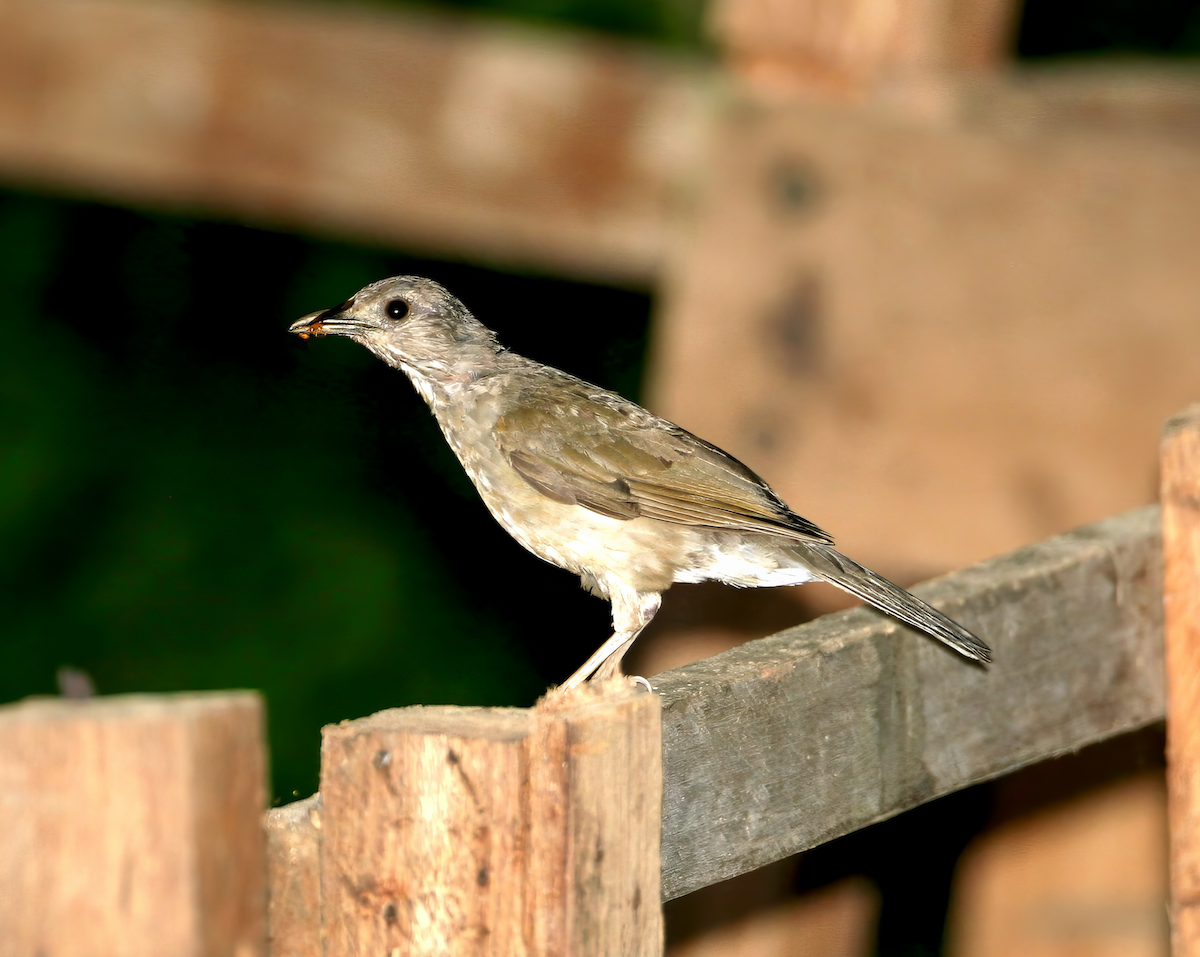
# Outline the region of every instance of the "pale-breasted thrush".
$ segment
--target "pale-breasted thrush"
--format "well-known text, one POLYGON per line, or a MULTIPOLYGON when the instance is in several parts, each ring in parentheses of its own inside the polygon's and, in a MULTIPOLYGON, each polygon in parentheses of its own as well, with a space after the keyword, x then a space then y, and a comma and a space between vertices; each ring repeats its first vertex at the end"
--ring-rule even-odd
POLYGON ((738 586, 774 586, 826 580, 977 661, 990 661, 990 650, 979 638, 920 599, 839 553, 828 534, 790 509, 760 477, 727 453, 623 397, 505 349, 456 297, 432 280, 408 276, 375 281, 340 305, 305 316, 289 328, 302 336, 343 335, 355 340, 406 375, 430 407, 446 439, 495 518, 520 543, 541 558, 577 574, 587 590, 611 601, 614 633, 561 687, 619 674, 623 654, 660 608, 661 594, 675 582, 719 581, 738 586))

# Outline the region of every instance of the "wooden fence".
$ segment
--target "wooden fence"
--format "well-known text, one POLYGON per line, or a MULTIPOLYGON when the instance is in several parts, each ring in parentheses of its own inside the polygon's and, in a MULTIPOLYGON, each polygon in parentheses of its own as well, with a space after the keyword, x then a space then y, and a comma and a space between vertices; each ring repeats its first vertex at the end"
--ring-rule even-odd
POLYGON ((1193 838, 1199 818, 1200 615, 1200 405, 1168 423, 1163 454, 1163 507, 1140 508, 942 578, 917 590, 993 643, 996 665, 977 669, 869 610, 835 614, 656 677, 654 695, 623 681, 544 699, 532 710, 412 706, 325 728, 320 794, 265 814, 261 702, 248 692, 20 702, 0 710, 0 955, 210 955, 491 954, 650 955, 662 953, 662 901, 764 865, 959 789, 1164 719, 1168 685, 1175 950, 1200 954, 1200 853, 1193 838), (1164 566, 1168 679, 1164 683, 1164 566))

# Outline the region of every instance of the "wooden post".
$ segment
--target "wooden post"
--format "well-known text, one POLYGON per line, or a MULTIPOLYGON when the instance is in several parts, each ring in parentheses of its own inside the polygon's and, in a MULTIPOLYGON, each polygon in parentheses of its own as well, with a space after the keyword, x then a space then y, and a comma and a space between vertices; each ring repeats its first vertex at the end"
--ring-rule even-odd
POLYGON ((88 700, 32 699, 0 709, 0 953, 49 957, 160 957, 166 955, 253 957, 263 954, 264 866, 261 822, 265 793, 262 702, 255 693, 239 692, 158 696, 138 695, 104 697, 88 700))
POLYGON ((1172 948, 1176 957, 1200 955, 1200 405, 1194 405, 1166 422, 1162 446, 1161 487, 1163 531, 1167 697, 1168 810, 1171 840, 1170 882, 1171 886, 1172 948))
POLYGON ((464 955, 598 957, 615 954, 651 957, 662 954, 659 845, 661 810, 661 721, 658 698, 622 680, 568 695, 550 695, 533 710, 433 707, 399 708, 325 729, 322 750, 321 868, 327 957, 364 953, 387 955, 464 955))
POLYGON ((323 957, 321 942, 320 852, 322 796, 318 794, 268 811, 265 818, 267 865, 267 933, 269 957, 323 957))

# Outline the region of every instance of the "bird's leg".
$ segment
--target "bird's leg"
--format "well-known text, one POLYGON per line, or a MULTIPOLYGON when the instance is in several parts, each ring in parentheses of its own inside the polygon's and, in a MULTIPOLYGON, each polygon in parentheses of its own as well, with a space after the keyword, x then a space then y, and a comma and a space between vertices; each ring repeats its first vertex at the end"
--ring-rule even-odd
POLYGON ((624 656, 631 646, 636 635, 627 640, 601 663, 594 673, 591 680, 598 681, 606 680, 623 674, 621 663, 624 656))
POLYGON ((621 660, 637 636, 651 620, 661 605, 661 596, 658 592, 644 593, 613 590, 612 604, 613 610, 614 634, 601 645, 574 674, 559 686, 559 690, 568 690, 580 684, 591 676, 593 680, 603 680, 621 675, 621 660))
POLYGON ((636 635, 631 635, 625 632, 617 632, 602 644, 575 673, 559 686, 558 690, 565 691, 580 685, 607 662, 611 657, 616 656, 618 661, 623 654, 623 648, 627 648, 636 635))

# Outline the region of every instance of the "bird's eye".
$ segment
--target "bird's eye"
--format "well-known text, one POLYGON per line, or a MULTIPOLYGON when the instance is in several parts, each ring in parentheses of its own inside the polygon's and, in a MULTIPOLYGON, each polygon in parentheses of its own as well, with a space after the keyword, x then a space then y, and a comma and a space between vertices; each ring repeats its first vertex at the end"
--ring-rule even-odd
POLYGON ((386 313, 392 320, 400 320, 407 316, 410 310, 409 304, 404 299, 395 299, 388 302, 385 308, 386 313))

